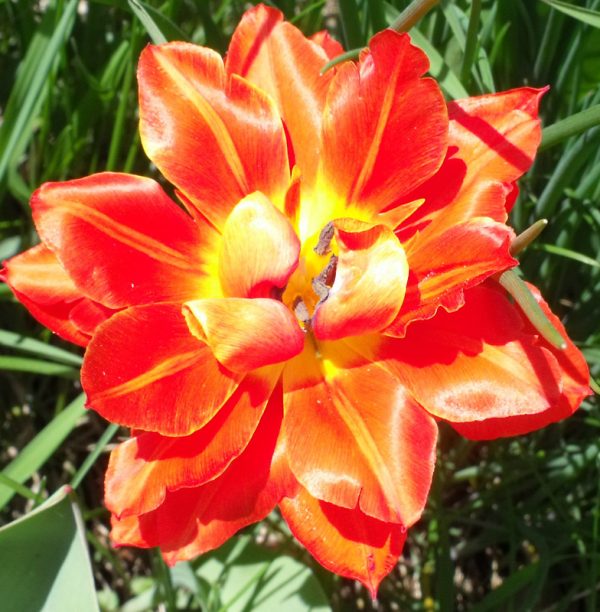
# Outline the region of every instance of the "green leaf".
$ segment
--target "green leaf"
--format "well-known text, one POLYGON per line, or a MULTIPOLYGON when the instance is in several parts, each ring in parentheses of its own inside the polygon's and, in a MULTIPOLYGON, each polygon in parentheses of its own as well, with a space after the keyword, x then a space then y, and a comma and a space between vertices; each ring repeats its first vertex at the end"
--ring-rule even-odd
MULTIPOLYGON (((85 400, 85 394, 81 394, 61 412, 26 445, 17 456, 2 472, 17 483, 23 483, 46 462, 69 434, 86 411, 84 406, 85 400)), ((11 488, 0 484, 0 510, 8 503, 16 492, 11 488)))
POLYGON ((509 599, 515 596, 527 586, 533 582, 537 575, 539 570, 539 563, 534 563, 524 567, 506 578, 501 585, 486 596, 482 601, 471 608, 471 612, 482 612, 493 611, 503 609, 503 604, 509 599))
POLYGON ((274 610, 284 610, 288 612, 305 612, 309 609, 313 612, 325 612, 330 610, 327 598, 321 586, 309 568, 289 556, 274 553, 256 545, 248 535, 231 540, 215 552, 202 558, 197 569, 199 577, 214 585, 219 585, 219 593, 221 604, 221 610, 229 612, 242 612, 248 610, 255 612, 270 612, 274 610))
POLYGON ((590 257, 570 249, 565 248, 550 244, 541 244, 532 245, 534 249, 543 251, 577 261, 586 265, 596 268, 600 268, 600 262, 590 257))
POLYGON ((542 0, 542 1, 556 10, 596 28, 600 28, 600 12, 582 7, 575 6, 572 4, 558 0, 542 0))
POLYGON ((70 487, 64 486, 43 504, 27 515, 0 529, 0 592, 2 596, 2 608, 6 610, 23 611, 33 610, 45 612, 62 611, 79 611, 92 612, 99 610, 87 548, 84 527, 77 507, 70 497, 70 487))
POLYGON ((580 133, 600 124, 600 105, 595 105, 587 109, 572 115, 551 125, 544 128, 542 134, 542 141, 540 145, 540 151, 560 143, 572 136, 580 133))
POLYGON ((76 379, 79 377, 79 370, 73 367, 63 364, 59 364, 52 362, 16 356, 0 356, 0 370, 11 371, 17 371, 33 373, 51 376, 63 376, 67 378, 76 379))
POLYGON ((0 330, 0 346, 4 346, 13 349, 37 355, 39 357, 46 358, 63 363, 75 366, 80 366, 82 362, 82 358, 78 355, 72 353, 63 349, 59 348, 53 346, 32 338, 26 337, 16 333, 4 330, 0 330))
POLYGON ((136 16, 142 24, 150 37, 155 44, 163 44, 171 40, 186 40, 186 36, 176 25, 163 15, 156 9, 145 3, 138 0, 128 0, 128 4, 131 10, 136 16))

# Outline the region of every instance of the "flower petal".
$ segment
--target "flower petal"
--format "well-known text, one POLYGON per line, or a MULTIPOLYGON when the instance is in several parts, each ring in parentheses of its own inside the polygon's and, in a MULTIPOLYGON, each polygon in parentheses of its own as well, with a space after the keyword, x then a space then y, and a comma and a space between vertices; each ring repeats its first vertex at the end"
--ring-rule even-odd
POLYGON ((392 571, 401 553, 406 537, 406 528, 399 524, 381 522, 366 515, 357 508, 351 509, 342 508, 319 500, 310 495, 304 488, 300 487, 295 497, 282 499, 279 505, 283 516, 295 537, 302 543, 319 563, 331 571, 348 578, 358 580, 369 590, 375 600, 379 584, 384 577, 392 571))
POLYGON ((465 304, 459 311, 449 314, 440 310, 432 320, 412 324, 403 340, 389 339, 381 348, 380 357, 389 361, 393 371, 403 380, 419 403, 434 416, 457 423, 542 413, 555 404, 560 396, 560 369, 556 359, 548 349, 539 345, 536 336, 524 327, 523 319, 501 290, 486 286, 480 286, 465 292, 465 304))
MULTIPOLYGON (((527 284, 543 310, 555 327, 562 335, 567 345, 566 349, 558 350, 538 336, 537 343, 553 354, 557 361, 560 369, 560 397, 547 410, 535 414, 517 415, 506 418, 493 418, 480 421, 461 423, 451 423, 457 431, 468 438, 478 440, 525 434, 541 428, 570 416, 579 406, 582 400, 591 393, 589 386, 590 378, 588 366, 583 356, 570 339, 560 321, 552 312, 535 286, 527 284)), ((528 321, 522 316, 526 330, 533 334, 537 333, 528 321)))
POLYGON ((235 298, 196 300, 185 304, 184 311, 190 330, 195 335, 210 346, 217 360, 227 368, 236 372, 247 372, 263 366, 288 360, 298 354, 302 349, 304 342, 304 335, 292 313, 281 302, 271 299, 259 298, 253 299, 235 298))
POLYGON ((198 226, 169 198, 155 181, 131 175, 104 173, 62 183, 46 183, 32 195, 33 216, 40 235, 56 256, 77 287, 89 297, 111 308, 161 301, 190 299, 197 296, 203 280, 203 268, 202 249, 211 235, 201 235, 198 226))
POLYGON ((344 50, 341 44, 331 36, 327 30, 323 30, 316 33, 310 37, 310 41, 314 42, 324 49, 329 59, 330 60, 342 54, 344 50))
POLYGON ((148 46, 141 55, 138 70, 140 109, 140 130, 145 151, 165 176, 193 202, 199 211, 218 227, 222 226, 233 205, 247 195, 258 190, 266 194, 277 204, 282 204, 289 179, 289 170, 286 141, 281 120, 273 103, 264 93, 243 79, 226 74, 221 57, 215 51, 187 43, 175 42, 159 46, 148 46))
POLYGON ((350 219, 341 219, 334 222, 335 236, 339 250, 335 279, 325 299, 316 307, 312 322, 313 332, 318 339, 331 340, 378 331, 388 326, 395 318, 403 302, 408 274, 408 265, 404 250, 393 232, 384 225, 374 225, 350 219))
POLYGON ((12 258, 4 263, 4 268, 0 273, 0 279, 8 284, 19 301, 24 304, 32 315, 40 322, 62 338, 79 345, 86 346, 96 326, 113 313, 89 299, 78 289, 62 267, 54 254, 45 246, 40 244, 12 258), (86 324, 81 323, 81 316, 73 316, 75 312, 82 313, 84 309, 96 314, 93 325, 88 315, 86 324))
POLYGON ((166 561, 171 565, 182 560, 187 560, 219 546, 240 529, 265 517, 284 495, 294 495, 296 483, 290 476, 278 439, 281 423, 281 392, 274 395, 252 439, 242 454, 234 460, 221 476, 199 487, 187 488, 168 493, 164 503, 155 510, 146 514, 119 519, 113 515, 111 537, 116 546, 129 545, 147 547, 160 546, 166 561))
POLYGON ((434 466, 437 428, 433 419, 411 399, 403 385, 388 372, 350 354, 338 343, 319 343, 320 362, 311 349, 289 363, 284 370, 284 431, 290 468, 296 477, 313 497, 349 509, 357 507, 366 514, 383 521, 412 525, 420 516, 426 501, 434 466))
POLYGON ((248 196, 238 203, 229 216, 223 228, 223 238, 219 260, 219 275, 225 295, 239 297, 271 297, 272 288, 283 288, 297 266, 300 249, 300 243, 289 221, 263 194, 257 192, 248 196))
POLYGON ((182 436, 190 434, 207 424, 238 386, 241 376, 226 370, 216 361, 209 347, 190 333, 181 310, 181 305, 167 303, 129 308, 116 314, 99 328, 90 343, 85 356, 81 375, 83 387, 88 397, 88 404, 108 420, 126 426, 171 436, 182 436))
POLYGON ((489 217, 504 224, 507 218, 507 212, 514 200, 514 182, 530 167, 541 138, 541 129, 537 108, 545 89, 521 88, 505 92, 474 97, 449 103, 448 108, 450 121, 448 154, 438 173, 406 197, 406 201, 424 197, 426 202, 401 228, 400 236, 403 241, 420 230, 421 240, 427 241, 434 234, 475 217, 489 217))
POLYGON ((397 318, 385 332, 388 335, 403 337, 406 332, 406 326, 413 321, 431 318, 441 306, 448 311, 455 311, 464 304, 464 290, 479 284, 489 276, 515 266, 518 262, 510 255, 509 248, 514 235, 513 231, 505 225, 483 218, 476 218, 449 228, 427 241, 417 239, 409 240, 405 247, 410 272, 405 298, 397 318))
POLYGON ((201 485, 219 476, 246 447, 257 427, 281 373, 281 367, 272 366, 246 376, 235 392, 209 423, 191 435, 183 437, 167 437, 154 433, 141 433, 121 444, 112 451, 105 479, 105 506, 120 518, 146 513, 158 507, 164 500, 168 492, 201 485))
POLYGON ((422 51, 411 45, 408 35, 387 30, 372 37, 369 50, 362 53, 359 66, 350 61, 340 66, 329 90, 324 114, 322 160, 322 187, 328 201, 336 201, 375 213, 384 209, 428 179, 439 167, 446 153, 448 123, 446 105, 438 85, 433 80, 420 78, 428 69, 428 60, 422 51))
POLYGON ((233 35, 226 59, 227 73, 241 75, 269 94, 276 103, 285 123, 292 144, 295 161, 301 169, 303 177, 311 184, 319 161, 320 140, 322 115, 327 89, 335 71, 320 74, 321 69, 329 59, 328 52, 321 45, 307 39, 296 27, 282 21, 283 16, 279 11, 259 4, 246 12, 233 35))

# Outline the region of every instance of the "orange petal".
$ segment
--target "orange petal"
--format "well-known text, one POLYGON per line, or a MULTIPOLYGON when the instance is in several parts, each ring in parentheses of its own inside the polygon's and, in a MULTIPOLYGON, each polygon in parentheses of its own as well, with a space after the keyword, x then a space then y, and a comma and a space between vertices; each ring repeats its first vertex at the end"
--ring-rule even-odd
POLYGON ((113 516, 111 538, 116 545, 129 545, 149 547, 160 546, 166 561, 171 565, 182 560, 187 560, 219 546, 240 529, 265 517, 284 495, 294 495, 296 485, 287 468, 284 453, 279 450, 278 439, 281 423, 281 396, 279 391, 279 397, 273 397, 252 439, 242 454, 234 460, 221 476, 199 487, 187 488, 168 493, 163 504, 153 511, 139 516, 131 516, 120 520, 113 516))
POLYGON ((542 413, 552 407, 560 397, 561 375, 557 359, 547 348, 539 345, 536 337, 524 328, 523 318, 500 290, 482 285, 465 292, 465 304, 459 311, 449 314, 441 310, 430 321, 413 323, 402 340, 389 340, 384 345, 379 356, 388 359, 392 369, 405 383, 419 403, 435 416, 455 423, 479 421, 494 418, 505 418, 542 413))
MULTIPOLYGON (((494 418, 478 421, 463 423, 451 423, 458 432, 469 438, 478 440, 525 434, 541 428, 570 416, 579 406, 584 398, 591 394, 589 369, 583 356, 570 339, 560 321, 552 312, 535 286, 527 284, 538 302, 557 330, 559 330, 567 345, 566 350, 558 350, 539 336, 536 343, 552 353, 557 360, 560 373, 560 397, 546 410, 537 414, 515 415, 504 419, 494 418)), ((537 333, 526 318, 522 316, 524 327, 532 334, 537 333)))
POLYGON ((278 11, 261 4, 247 11, 234 32, 226 58, 226 69, 229 74, 237 74, 249 80, 271 96, 275 101, 284 120, 290 137, 296 162, 301 169, 303 177, 311 184, 319 161, 320 140, 322 115, 327 89, 335 71, 331 70, 321 76, 321 69, 329 59, 328 52, 321 45, 309 40, 293 25, 281 22, 284 16, 278 11))
POLYGON ((374 225, 350 219, 343 219, 334 221, 335 235, 339 251, 335 279, 326 299, 316 308, 312 323, 314 334, 319 339, 331 340, 378 331, 388 326, 395 318, 403 302, 408 274, 408 266, 405 253, 394 233, 384 225, 374 225))
POLYGON ((369 49, 361 55, 360 65, 350 62, 341 64, 329 90, 324 115, 322 161, 322 188, 329 199, 334 198, 349 205, 354 205, 375 213, 384 209, 425 181, 438 169, 446 154, 448 123, 446 105, 438 86, 433 80, 419 78, 429 69, 428 61, 424 53, 411 45, 408 35, 387 30, 372 37, 369 49))
POLYGON ((164 500, 167 492, 204 484, 220 475, 247 445, 256 429, 281 372, 281 367, 274 366, 247 375, 234 394, 207 425, 189 436, 181 437, 167 437, 154 433, 142 433, 119 445, 111 454, 105 481, 105 506, 120 518, 146 513, 158 507, 164 500))
POLYGON ((263 92, 241 78, 226 75, 221 56, 211 50, 181 41, 158 46, 148 46, 141 55, 138 70, 140 109, 140 130, 145 151, 165 176, 193 202, 199 211, 218 227, 222 226, 234 204, 250 193, 258 190, 266 194, 277 204, 282 204, 289 177, 286 141, 281 120, 273 103, 263 92))
POLYGON ((77 288, 58 261, 55 255, 45 245, 38 245, 4 262, 4 268, 0 273, 0 279, 8 284, 17 298, 30 312, 36 319, 62 338, 79 345, 86 346, 96 326, 106 319, 112 312, 89 299, 77 288), (81 313, 85 310, 90 313, 84 324, 76 313, 81 313), (93 325, 90 318, 92 311, 95 315, 93 325))
POLYGON ((406 528, 399 524, 381 522, 366 515, 358 509, 346 509, 315 499, 304 488, 300 487, 295 497, 282 499, 279 505, 283 516, 295 537, 302 543, 321 565, 335 573, 348 578, 358 580, 369 590, 374 600, 379 584, 384 577, 392 571, 401 553, 406 537, 406 528))
POLYGON ((426 204, 402 226, 401 240, 405 240, 419 230, 426 242, 432 234, 444 231, 449 227, 479 216, 485 216, 504 223, 514 197, 513 184, 531 165, 541 138, 541 129, 537 108, 545 89, 521 88, 501 93, 485 95, 452 102, 448 105, 450 121, 448 156, 439 170, 430 180, 407 196, 406 201, 425 197, 426 204))
POLYGON ((284 371, 284 431, 290 468, 302 485, 316 498, 350 510, 358 507, 366 514, 382 521, 412 525, 420 516, 426 501, 434 467, 437 430, 434 420, 412 400, 401 383, 382 368, 373 368, 369 362, 345 353, 341 342, 331 344, 319 343, 320 360, 309 349, 287 365, 284 371))
POLYGON ((330 60, 338 56, 344 52, 342 45, 330 35, 328 31, 323 30, 316 33, 310 37, 310 40, 323 48, 330 60))
POLYGON ((108 420, 126 426, 171 436, 182 436, 190 434, 207 424, 238 386, 241 376, 225 370, 215 359, 209 347, 190 333, 181 310, 181 304, 162 304, 129 308, 114 315, 96 331, 85 355, 81 376, 83 387, 88 397, 88 404, 108 420))
POLYGON ((201 235, 198 226, 169 198, 155 181, 131 175, 103 173, 81 179, 60 183, 46 183, 32 195, 33 216, 38 230, 45 243, 54 251, 62 266, 78 288, 91 298, 110 308, 114 308, 157 301, 183 300, 198 296, 198 287, 204 275, 201 253, 209 237, 201 235))
POLYGON ((300 249, 300 243, 289 221, 263 194, 256 192, 242 200, 231 212, 223 229, 223 238, 219 260, 219 275, 225 295, 239 297, 270 297, 272 288, 283 288, 297 266, 300 249))
POLYGON ((512 267, 518 263, 509 253, 510 244, 514 236, 513 231, 505 225, 486 219, 476 218, 449 228, 427 241, 416 239, 410 240, 405 246, 410 273, 405 298, 397 318, 385 332, 387 335, 404 336, 408 324, 413 321, 431 318, 441 306, 448 311, 455 311, 464 304, 464 290, 479 284, 489 276, 512 267))
POLYGON ((249 299, 239 298, 196 300, 185 304, 184 311, 190 330, 195 335, 210 346, 217 360, 230 370, 238 372, 246 372, 263 366, 288 360, 300 352, 304 343, 304 335, 292 313, 279 301, 263 298, 249 299))

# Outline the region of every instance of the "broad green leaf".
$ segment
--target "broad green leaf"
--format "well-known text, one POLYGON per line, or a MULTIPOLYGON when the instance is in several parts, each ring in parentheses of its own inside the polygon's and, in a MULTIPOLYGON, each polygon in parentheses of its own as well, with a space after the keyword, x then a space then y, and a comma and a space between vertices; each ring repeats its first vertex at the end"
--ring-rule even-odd
POLYGON ((36 355, 39 357, 46 358, 75 366, 80 366, 82 362, 82 358, 80 356, 60 348, 55 347, 35 339, 26 337, 16 333, 4 330, 0 330, 0 346, 4 346, 13 349, 36 355))
POLYGON ((249 610, 256 612, 271 612, 275 610, 285 610, 285 612, 325 612, 330 610, 327 598, 316 578, 308 568, 293 558, 269 551, 255 544, 248 535, 233 539, 216 551, 200 559, 197 571, 198 576, 213 585, 219 585, 219 598, 223 612, 243 612, 249 610))
MULTIPOLYGON (((81 394, 72 402, 47 425, 24 447, 18 455, 2 472, 18 483, 23 483, 35 472, 40 469, 70 433, 86 410, 84 406, 85 400, 85 394, 81 394)), ((13 489, 4 485, 0 484, 0 510, 8 503, 15 493, 13 489)))
POLYGON ((556 10, 561 12, 580 21, 596 28, 600 28, 600 12, 583 7, 576 6, 572 4, 558 0, 541 0, 556 10))
POLYGON ((73 612, 95 612, 98 608, 90 562, 87 549, 84 527, 77 507, 70 497, 70 487, 64 486, 43 504, 30 513, 0 529, 0 592, 2 596, 2 609, 9 611, 73 612))

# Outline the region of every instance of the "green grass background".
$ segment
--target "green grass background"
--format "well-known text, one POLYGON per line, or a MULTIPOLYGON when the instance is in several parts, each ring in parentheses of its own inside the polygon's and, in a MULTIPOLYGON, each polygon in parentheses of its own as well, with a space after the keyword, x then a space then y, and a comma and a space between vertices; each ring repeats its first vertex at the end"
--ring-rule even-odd
MULTIPOLYGON (((74 486, 82 513, 101 607, 106 610, 201 609, 206 610, 275 609, 268 588, 283 598, 292 578, 277 582, 277 576, 301 576, 306 591, 292 609, 377 610, 486 610, 597 611, 600 607, 600 414, 597 398, 588 399, 573 418, 531 435, 486 443, 470 443, 442 426, 437 470, 425 516, 411 532, 400 564, 381 586, 379 600, 372 603, 363 587, 326 573, 295 543, 276 514, 216 555, 168 571, 154 551, 111 550, 107 536, 108 513, 102 508, 102 477, 108 451, 122 433, 82 407, 78 374, 81 352, 42 329, 0 284, 0 524, 7 523, 29 511, 66 482, 74 486), (282 557, 291 563, 286 571, 272 570, 282 557)), ((540 112, 546 129, 542 149, 530 173, 520 182, 521 194, 510 220, 518 232, 543 216, 549 219, 548 229, 521 257, 524 276, 539 287, 585 354, 596 378, 600 371, 600 0, 580 0, 571 4, 533 0, 447 0, 438 4, 411 30, 416 42, 426 50, 448 99, 528 85, 551 85, 540 112)), ((150 41, 184 39, 225 51, 233 28, 250 3, 233 0, 46 0, 0 0, 0 258, 4 259, 36 243, 28 202, 31 192, 44 181, 69 179, 108 169, 156 176, 141 149, 138 135, 135 69, 140 50, 150 41)), ((404 0, 272 1, 308 35, 326 27, 349 49, 364 46, 373 33, 388 26, 409 4, 404 0)))

